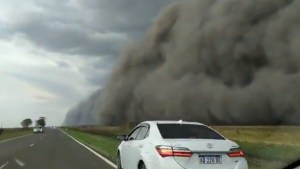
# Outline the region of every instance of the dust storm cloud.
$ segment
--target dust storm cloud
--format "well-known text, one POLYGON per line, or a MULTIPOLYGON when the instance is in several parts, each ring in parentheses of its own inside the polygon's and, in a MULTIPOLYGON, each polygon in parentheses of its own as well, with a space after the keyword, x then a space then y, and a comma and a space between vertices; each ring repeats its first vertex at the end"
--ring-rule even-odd
POLYGON ((292 0, 198 0, 173 3, 164 9, 148 31, 144 38, 128 47, 123 53, 99 99, 97 109, 94 111, 100 125, 117 125, 129 122, 137 122, 145 120, 164 119, 179 119, 197 121, 210 124, 300 124, 300 71, 300 1, 292 0))
POLYGON ((64 125, 70 126, 77 125, 92 125, 97 124, 96 115, 97 110, 97 106, 100 100, 101 96, 101 90, 97 90, 97 91, 93 93, 90 97, 83 101, 82 101, 77 105, 73 108, 68 111, 64 121, 64 125))

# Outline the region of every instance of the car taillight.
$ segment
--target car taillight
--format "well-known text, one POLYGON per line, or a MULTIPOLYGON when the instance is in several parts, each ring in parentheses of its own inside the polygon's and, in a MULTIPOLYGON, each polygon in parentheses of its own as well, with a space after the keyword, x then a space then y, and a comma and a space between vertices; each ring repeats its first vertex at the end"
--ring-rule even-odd
POLYGON ((172 147, 166 146, 156 146, 156 149, 159 154, 163 157, 173 156, 173 152, 172 147))
POLYGON ((192 152, 188 149, 187 148, 173 147, 173 156, 187 157, 191 157, 192 156, 192 152))
POLYGON ((191 157, 192 155, 192 151, 188 150, 190 149, 179 147, 163 146, 156 146, 156 149, 159 154, 163 157, 175 156, 184 157, 191 157))
POLYGON ((230 149, 230 150, 231 151, 226 154, 230 157, 244 157, 244 152, 242 150, 238 148, 239 149, 235 148, 234 149, 230 149))

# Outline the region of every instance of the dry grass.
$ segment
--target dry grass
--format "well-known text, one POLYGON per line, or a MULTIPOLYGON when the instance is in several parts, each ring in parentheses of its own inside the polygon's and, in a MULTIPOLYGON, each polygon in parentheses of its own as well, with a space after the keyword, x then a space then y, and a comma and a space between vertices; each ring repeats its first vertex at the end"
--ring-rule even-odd
POLYGON ((220 132, 226 137, 239 143, 240 146, 244 149, 245 153, 250 165, 250 169, 261 169, 268 168, 272 169, 281 168, 290 163, 300 158, 300 126, 214 126, 213 128, 220 132))
POLYGON ((299 146, 300 149, 300 127, 298 126, 242 126, 236 127, 238 126, 225 127, 227 126, 216 126, 212 128, 214 128, 228 138, 234 140, 246 142, 258 143, 262 142, 267 144, 278 145, 282 145, 299 146))

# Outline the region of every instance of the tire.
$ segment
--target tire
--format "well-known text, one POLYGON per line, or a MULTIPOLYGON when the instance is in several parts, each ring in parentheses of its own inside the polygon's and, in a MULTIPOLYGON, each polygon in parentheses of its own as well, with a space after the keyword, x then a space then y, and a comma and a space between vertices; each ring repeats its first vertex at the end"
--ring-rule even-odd
POLYGON ((144 163, 142 162, 141 162, 138 168, 139 169, 146 169, 146 167, 144 163))
POLYGON ((116 161, 117 163, 117 169, 122 169, 121 160, 120 154, 118 152, 116 161))

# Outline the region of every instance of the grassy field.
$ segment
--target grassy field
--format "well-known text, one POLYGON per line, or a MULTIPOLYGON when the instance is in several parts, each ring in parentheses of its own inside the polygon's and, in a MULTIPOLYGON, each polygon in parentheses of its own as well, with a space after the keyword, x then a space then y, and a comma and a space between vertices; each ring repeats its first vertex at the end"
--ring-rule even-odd
MULTIPOLYGON (((266 126, 262 127, 258 126, 252 127, 238 127, 230 126, 232 127, 216 126, 215 129, 228 138, 237 142, 244 150, 251 169, 278 169, 299 158, 300 158, 300 127, 280 127, 266 126)), ((119 142, 115 138, 116 135, 121 134, 128 133, 128 129, 120 128, 78 128, 66 131, 73 136, 97 151, 111 160, 115 163, 116 151, 119 142)))
POLYGON ((234 140, 250 142, 263 142, 268 144, 279 145, 288 145, 295 146, 300 148, 300 127, 292 126, 277 126, 279 127, 271 126, 246 126, 240 127, 242 126, 236 127, 233 126, 229 127, 223 126, 220 126, 216 127, 212 127, 227 137, 234 140))
POLYGON ((233 126, 227 127, 221 126, 223 127, 213 127, 228 138, 233 140, 237 142, 244 150, 247 158, 249 162, 251 169, 259 169, 268 168, 273 169, 280 168, 295 160, 300 158, 300 127, 290 126, 277 126, 279 127, 270 126, 234 127, 233 126))
POLYGON ((1 141, 12 138, 22 136, 28 134, 30 134, 32 132, 31 129, 25 129, 15 128, 13 129, 3 129, 3 131, 0 135, 0 141, 1 141))
POLYGON ((102 155, 114 162, 117 162, 115 161, 116 157, 117 147, 118 146, 120 142, 115 138, 114 137, 110 137, 98 135, 90 134, 78 131, 70 130, 68 130, 64 132, 66 132, 77 139, 81 142, 86 144, 88 146, 100 153, 102 155))

